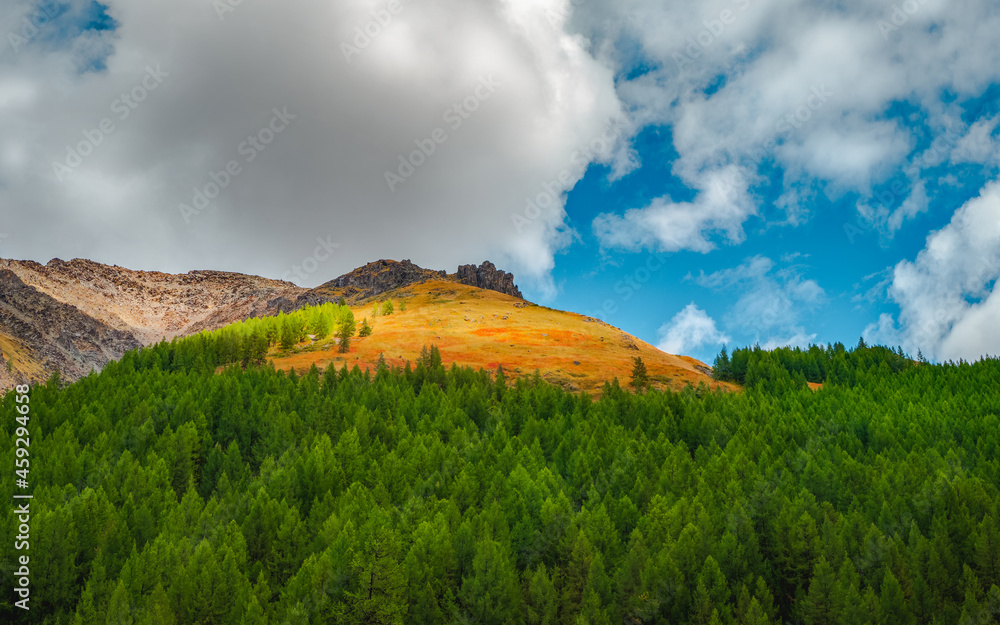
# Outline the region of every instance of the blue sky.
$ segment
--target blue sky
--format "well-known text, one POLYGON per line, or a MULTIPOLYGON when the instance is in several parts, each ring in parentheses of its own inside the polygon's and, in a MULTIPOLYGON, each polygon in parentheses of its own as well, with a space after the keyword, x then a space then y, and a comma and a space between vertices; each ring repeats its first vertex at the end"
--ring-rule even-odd
POLYGON ((437 270, 488 259, 513 272, 526 296, 539 303, 598 316, 665 350, 711 360, 722 346, 870 341, 892 345, 942 361, 1000 353, 1000 180, 1000 6, 988 0, 704 0, 452 0, 259 3, 193 0, 154 4, 140 0, 11 0, 0 20, 0 182, 0 257, 38 260, 81 257, 138 269, 180 272, 207 268, 263 275, 312 287, 378 258, 406 259, 437 270), (316 256, 318 242, 332 243, 336 253, 316 256))
MULTIPOLYGON (((774 207, 783 171, 776 167, 755 192, 764 215, 750 218, 745 225, 746 241, 734 245, 721 242, 709 253, 687 251, 626 253, 604 250, 589 225, 598 214, 648 205, 653 198, 666 194, 678 200, 689 199, 694 193, 670 172, 676 156, 668 127, 644 128, 633 144, 643 165, 619 181, 608 182, 609 168, 595 164, 568 194, 566 208, 570 223, 581 236, 579 242, 558 258, 554 275, 561 292, 556 301, 561 308, 592 314, 655 345, 662 339, 663 313, 671 317, 693 302, 717 322, 719 331, 729 337, 729 348, 792 338, 791 344, 842 342, 851 346, 882 313, 898 315, 900 307, 886 297, 886 284, 896 263, 917 256, 930 233, 946 226, 957 209, 976 195, 995 169, 980 166, 961 168, 958 186, 942 186, 927 211, 906 222, 894 235, 885 236, 857 215, 855 193, 835 200, 821 196, 809 207, 810 215, 799 225, 781 224, 767 218, 781 212, 774 207), (797 316, 776 320, 770 327, 748 328, 734 289, 699 285, 697 277, 737 267, 757 257, 770 259, 775 264, 770 276, 780 283, 784 280, 774 275, 784 270, 804 280, 814 280, 824 293, 816 302, 796 302, 797 316)), ((964 108, 972 112, 965 118, 970 124, 995 114, 996 101, 977 101, 964 108)), ((710 363, 721 346, 713 341, 685 352, 710 363)), ((933 172, 939 177, 954 170, 944 165, 933 172)), ((928 139, 916 149, 927 149, 928 139)), ((890 209, 902 202, 901 196, 890 209)))

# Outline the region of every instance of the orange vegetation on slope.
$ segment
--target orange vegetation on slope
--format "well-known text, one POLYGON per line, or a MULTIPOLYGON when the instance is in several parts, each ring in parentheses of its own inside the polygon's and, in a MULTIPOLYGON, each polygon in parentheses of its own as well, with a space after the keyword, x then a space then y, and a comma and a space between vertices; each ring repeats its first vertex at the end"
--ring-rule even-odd
POLYGON ((19 384, 27 382, 35 382, 44 381, 47 377, 43 366, 29 349, 20 341, 4 333, 0 332, 0 382, 0 393, 8 390, 19 384))
POLYGON ((404 366, 408 359, 414 365, 423 345, 437 345, 446 367, 452 363, 494 371, 501 363, 509 379, 532 375, 538 370, 544 379, 572 391, 598 392, 606 380, 616 377, 625 386, 630 379, 634 356, 642 357, 655 388, 680 388, 701 383, 731 389, 731 385, 712 381, 708 367, 693 358, 670 355, 614 327, 592 318, 535 305, 507 295, 443 280, 431 280, 378 296, 377 301, 392 300, 396 310, 392 315, 372 318, 372 300, 351 307, 359 322, 366 316, 374 331, 370 337, 352 339, 349 354, 338 354, 333 339, 300 345, 292 354, 271 354, 278 369, 303 371, 315 363, 320 369, 330 364, 375 368, 381 353, 390 366, 404 366), (407 302, 407 311, 399 311, 401 301, 407 302))

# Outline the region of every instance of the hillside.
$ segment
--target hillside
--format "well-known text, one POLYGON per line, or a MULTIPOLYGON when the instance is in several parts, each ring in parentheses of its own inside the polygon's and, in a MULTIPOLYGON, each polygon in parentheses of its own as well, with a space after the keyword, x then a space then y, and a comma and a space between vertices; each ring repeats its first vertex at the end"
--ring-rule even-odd
POLYGON ((126 351, 161 340, 218 328, 252 316, 275 314, 279 310, 293 308, 295 300, 307 291, 287 282, 228 272, 196 271, 178 275, 134 270, 77 259, 67 261, 55 259, 44 265, 32 261, 0 260, 0 351, 5 361, 0 378, 0 390, 11 388, 16 382, 45 380, 56 368, 70 382, 121 357, 126 351))
POLYGON ((142 345, 131 334, 112 327, 82 312, 74 306, 61 302, 32 286, 26 284, 12 271, 0 268, 0 371, 0 389, 7 389, 26 379, 35 381, 46 378, 56 367, 70 379, 75 379, 103 366, 106 362, 142 345))
POLYGON ((213 329, 247 317, 275 312, 283 306, 287 307, 307 290, 286 282, 230 272, 198 271, 175 275, 160 272, 138 271, 77 259, 68 262, 55 259, 44 265, 29 261, 6 261, 0 266, 14 272, 22 281, 62 303, 74 306, 83 313, 117 330, 131 334, 143 345, 156 341, 190 334, 206 329, 213 329))
POLYGON ((121 357, 128 350, 223 327, 236 322, 346 299, 359 319, 370 315, 371 301, 393 298, 413 304, 409 313, 369 320, 378 328, 374 336, 358 340, 348 360, 335 354, 332 344, 302 345, 303 351, 289 355, 272 352, 278 367, 291 369, 334 361, 373 367, 382 352, 391 365, 414 361, 424 345, 437 345, 448 362, 494 370, 501 364, 514 377, 532 374, 537 368, 544 378, 569 390, 596 390, 613 376, 627 382, 634 356, 641 356, 651 371, 655 388, 678 387, 712 381, 704 364, 689 358, 672 356, 599 321, 538 306, 525 301, 512 276, 486 261, 478 265, 460 265, 454 274, 422 268, 408 261, 380 260, 365 265, 313 289, 251 275, 211 271, 194 271, 184 274, 138 271, 77 259, 68 262, 55 259, 44 265, 30 261, 0 260, 0 391, 23 381, 43 381, 56 369, 70 382, 121 357))
POLYGON ((414 364, 423 346, 437 345, 446 365, 454 364, 495 371, 501 364, 508 377, 532 376, 537 368, 543 379, 570 391, 597 392, 607 380, 617 377, 623 385, 630 379, 634 356, 643 358, 655 388, 683 388, 686 384, 713 383, 707 365, 691 358, 671 355, 597 319, 533 304, 512 296, 438 278, 379 293, 377 297, 358 298, 349 306, 357 319, 367 318, 374 331, 370 337, 352 339, 350 354, 338 354, 336 340, 306 341, 288 356, 274 349, 269 355, 279 369, 307 370, 313 363, 323 369, 329 363, 375 369, 381 354, 388 365, 403 367, 407 361, 414 364), (395 310, 392 315, 373 317, 375 303, 392 300, 395 310), (406 310, 400 312, 400 305, 405 302, 406 310))

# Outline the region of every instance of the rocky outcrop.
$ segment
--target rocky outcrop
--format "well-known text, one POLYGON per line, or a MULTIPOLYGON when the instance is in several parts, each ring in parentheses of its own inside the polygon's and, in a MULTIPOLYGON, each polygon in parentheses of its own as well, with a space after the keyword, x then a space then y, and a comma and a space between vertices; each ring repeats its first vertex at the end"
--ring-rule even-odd
POLYGON ((461 265, 455 274, 421 268, 408 260, 398 261, 382 259, 356 269, 300 296, 295 304, 297 308, 307 304, 313 305, 330 301, 335 301, 341 297, 352 303, 357 303, 397 289, 430 280, 449 280, 476 287, 495 291, 522 299, 522 294, 514 283, 512 274, 499 270, 490 262, 486 261, 478 267, 474 265, 461 265))
POLYGON ((456 278, 460 283, 484 289, 492 290, 522 299, 522 294, 514 283, 513 274, 497 269, 490 261, 485 261, 478 267, 471 265, 465 265, 459 266, 456 278))
POLYGON ((306 304, 315 304, 343 297, 352 303, 380 295, 383 293, 431 279, 447 279, 447 272, 424 269, 414 264, 409 260, 397 261, 383 259, 365 265, 316 288, 300 297, 296 304, 300 306, 306 304))

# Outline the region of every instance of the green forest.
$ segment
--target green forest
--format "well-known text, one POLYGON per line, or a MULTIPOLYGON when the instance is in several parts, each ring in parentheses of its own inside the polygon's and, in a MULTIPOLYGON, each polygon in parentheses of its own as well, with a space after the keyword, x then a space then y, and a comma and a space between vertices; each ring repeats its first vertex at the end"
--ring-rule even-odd
MULTIPOLYGON (((748 348, 718 355, 717 377, 742 384, 740 393, 689 387, 681 392, 634 392, 611 381, 598 399, 562 390, 530 376, 510 384, 502 373, 445 367, 446 355, 432 347, 404 369, 277 371, 259 355, 288 328, 334 331, 343 313, 334 307, 160 344, 135 352, 70 386, 55 377, 30 390, 31 612, 14 607, 15 541, 3 541, 3 621, 69 624, 455 623, 556 625, 666 623, 718 624, 973 625, 1000 621, 1000 360, 931 364, 882 347, 817 346, 806 350, 748 348)), ((12 391, 3 398, 2 464, 14 471, 18 404, 12 391)), ((18 533, 12 504, 3 518, 5 538, 18 533)), ((10 477, 0 483, 7 502, 18 492, 10 477)))

